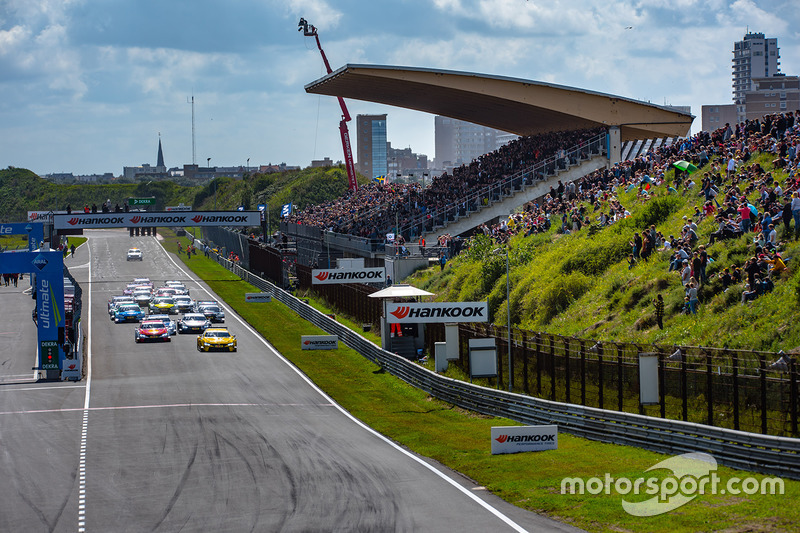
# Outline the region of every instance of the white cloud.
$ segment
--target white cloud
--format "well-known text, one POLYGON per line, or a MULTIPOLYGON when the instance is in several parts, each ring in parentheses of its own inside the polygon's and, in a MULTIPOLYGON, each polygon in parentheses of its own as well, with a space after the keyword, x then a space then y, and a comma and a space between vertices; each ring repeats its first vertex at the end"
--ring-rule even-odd
POLYGON ((308 22, 321 30, 338 27, 344 14, 326 2, 321 0, 277 0, 276 3, 283 6, 283 10, 297 19, 305 18, 308 22))

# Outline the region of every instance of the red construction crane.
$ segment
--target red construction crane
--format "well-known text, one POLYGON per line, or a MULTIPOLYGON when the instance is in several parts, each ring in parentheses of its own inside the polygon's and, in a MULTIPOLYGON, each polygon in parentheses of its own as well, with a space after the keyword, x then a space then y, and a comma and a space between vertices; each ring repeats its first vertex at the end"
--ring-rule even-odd
MULTIPOLYGON (((355 191, 358 187, 354 165, 347 122, 352 120, 342 97, 337 97, 342 111, 342 119, 339 124, 340 133, 342 142, 346 169, 348 177, 349 189, 355 191)), ((325 54, 321 46, 317 31, 313 25, 309 25, 305 19, 301 18, 298 24, 298 31, 303 31, 305 37, 314 37, 328 74, 332 74, 332 70, 325 54)))

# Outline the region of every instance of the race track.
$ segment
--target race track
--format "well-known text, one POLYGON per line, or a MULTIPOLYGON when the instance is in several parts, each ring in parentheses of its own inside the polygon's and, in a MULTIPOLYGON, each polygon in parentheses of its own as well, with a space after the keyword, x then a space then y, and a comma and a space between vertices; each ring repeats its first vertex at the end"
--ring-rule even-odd
POLYGON ((508 505, 461 476, 402 449, 353 419, 290 365, 226 306, 226 325, 238 337, 237 353, 198 353, 194 335, 175 335, 169 343, 134 344, 134 324, 114 324, 107 315, 107 301, 135 277, 146 276, 158 284, 174 278, 185 282, 193 298, 216 298, 168 255, 154 237, 129 237, 126 230, 87 230, 89 241, 65 262, 83 288, 90 375, 80 383, 35 382, 31 370, 35 357, 35 328, 30 317, 34 302, 24 291, 27 279, 16 288, 0 287, 3 315, 0 325, 0 531, 77 531, 106 532, 135 531, 207 531, 211 532, 334 531, 571 531, 575 529, 508 505), (134 244, 144 251, 143 262, 127 262, 124 253, 134 244))

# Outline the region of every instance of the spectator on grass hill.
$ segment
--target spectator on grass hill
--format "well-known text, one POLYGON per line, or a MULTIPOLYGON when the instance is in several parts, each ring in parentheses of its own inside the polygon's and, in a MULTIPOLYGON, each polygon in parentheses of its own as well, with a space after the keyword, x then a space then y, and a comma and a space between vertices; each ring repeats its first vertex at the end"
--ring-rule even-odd
POLYGON ((653 302, 655 309, 655 313, 657 324, 659 329, 663 330, 664 303, 662 295, 659 293, 656 298, 653 302))

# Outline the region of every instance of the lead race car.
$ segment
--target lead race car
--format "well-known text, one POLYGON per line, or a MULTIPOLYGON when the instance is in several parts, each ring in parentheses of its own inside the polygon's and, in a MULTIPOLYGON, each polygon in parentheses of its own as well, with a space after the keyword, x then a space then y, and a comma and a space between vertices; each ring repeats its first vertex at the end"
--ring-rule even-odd
POLYGON ((143 320, 141 324, 135 329, 135 342, 140 343, 149 340, 157 340, 167 342, 171 341, 169 330, 167 328, 161 320, 143 320))
POLYGON ((237 343, 235 335, 232 335, 226 328, 214 327, 205 330, 202 335, 197 337, 197 350, 207 352, 213 350, 226 350, 232 352, 237 351, 237 343))

